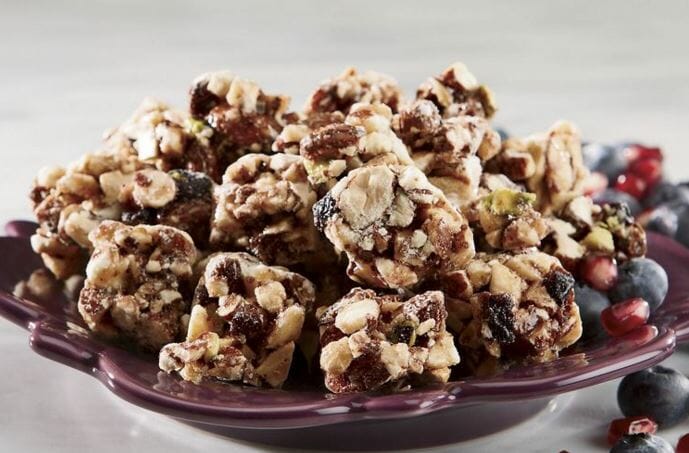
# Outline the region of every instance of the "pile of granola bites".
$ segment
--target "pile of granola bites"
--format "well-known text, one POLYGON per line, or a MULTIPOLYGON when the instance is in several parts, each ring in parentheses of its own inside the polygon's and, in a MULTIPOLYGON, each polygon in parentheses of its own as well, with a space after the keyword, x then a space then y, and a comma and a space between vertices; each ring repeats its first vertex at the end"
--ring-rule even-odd
POLYGON ((645 234, 621 205, 595 206, 586 194, 588 173, 582 162, 579 132, 570 122, 557 122, 544 133, 504 140, 490 124, 497 107, 491 92, 460 62, 422 83, 413 98, 405 98, 394 78, 374 72, 359 73, 353 68, 318 85, 301 111, 291 110, 288 96, 269 94, 255 83, 225 71, 205 74, 192 81, 187 109, 179 110, 149 98, 120 126, 107 133, 101 147, 68 166, 41 169, 30 192, 38 227, 30 242, 49 270, 59 279, 86 275, 77 306, 88 327, 98 334, 159 355, 160 368, 196 383, 209 379, 280 388, 288 378, 296 354, 302 354, 328 390, 334 393, 393 389, 446 382, 454 371, 482 375, 516 364, 550 361, 581 337, 582 325, 573 289, 582 261, 595 254, 621 261, 645 255, 645 234))

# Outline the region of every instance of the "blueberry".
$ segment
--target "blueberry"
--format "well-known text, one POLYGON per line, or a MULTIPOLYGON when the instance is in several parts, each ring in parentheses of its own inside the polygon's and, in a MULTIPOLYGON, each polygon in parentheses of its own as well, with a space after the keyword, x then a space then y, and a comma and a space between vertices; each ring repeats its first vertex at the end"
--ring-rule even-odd
POLYGON ((676 234, 674 238, 685 246, 689 248, 689 209, 686 209, 678 214, 678 225, 676 234))
POLYGON ((686 417, 689 409, 689 379, 675 370, 661 366, 655 366, 648 369, 631 374, 621 380, 617 393, 618 405, 625 416, 646 416, 650 418, 663 428, 674 426, 686 417))
POLYGON ((503 141, 507 140, 510 136, 510 135, 507 131, 507 130, 501 127, 499 127, 494 130, 499 134, 501 141, 503 141))
POLYGON ((624 172, 628 164, 622 147, 614 147, 592 143, 587 145, 582 149, 584 162, 591 170, 603 173, 612 181, 616 179, 620 174, 624 172))
POLYGON ((642 207, 636 198, 626 193, 610 188, 606 188, 605 190, 594 197, 594 202, 598 204, 611 203, 620 203, 627 204, 632 215, 636 216, 642 211, 642 207))
POLYGON ((656 262, 647 258, 636 258, 623 263, 618 268, 618 278, 616 283, 609 293, 609 297, 613 303, 619 302, 628 299, 638 297, 642 298, 648 302, 653 313, 663 302, 667 293, 669 284, 667 275, 664 269, 656 262))
POLYGON ((592 170, 597 169, 602 159, 610 153, 614 152, 614 147, 608 146, 593 142, 594 143, 582 143, 582 156, 584 164, 586 167, 592 170))
POLYGON ((611 304, 608 297, 602 292, 596 290, 582 283, 578 282, 574 285, 575 299, 578 306, 583 326, 582 340, 586 340, 601 337, 605 332, 602 327, 601 318, 601 312, 611 304))
POLYGON ((644 207, 649 208, 654 207, 669 202, 678 202, 683 205, 689 204, 689 187, 665 181, 661 181, 653 187, 643 201, 644 207))
POLYGON ((639 434, 631 434, 623 436, 611 449, 609 453, 674 453, 674 449, 667 441, 660 437, 650 434, 643 433, 639 434))
POLYGON ((658 206, 649 213, 645 226, 646 230, 654 231, 670 237, 675 237, 678 230, 680 216, 689 208, 689 205, 677 204, 677 202, 670 202, 658 206))

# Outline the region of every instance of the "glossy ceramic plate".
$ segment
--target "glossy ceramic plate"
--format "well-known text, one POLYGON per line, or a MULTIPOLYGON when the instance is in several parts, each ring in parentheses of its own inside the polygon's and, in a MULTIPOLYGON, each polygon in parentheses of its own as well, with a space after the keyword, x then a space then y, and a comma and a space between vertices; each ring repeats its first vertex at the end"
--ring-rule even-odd
POLYGON ((259 389, 245 386, 214 383, 195 385, 159 371, 154 357, 141 357, 98 340, 86 331, 74 305, 58 294, 39 300, 35 297, 21 298, 14 295, 16 285, 41 266, 40 260, 31 250, 28 238, 36 225, 29 222, 11 222, 5 228, 7 236, 0 239, 0 315, 29 331, 31 347, 40 354, 97 377, 112 393, 136 405, 236 437, 269 443, 297 446, 331 446, 338 435, 347 435, 346 448, 400 448, 442 443, 487 434, 514 424, 544 408, 553 395, 600 383, 658 363, 673 352, 677 342, 689 339, 689 279, 683 275, 689 267, 689 250, 670 239, 649 233, 649 256, 659 262, 668 272, 671 287, 666 301, 647 325, 621 338, 607 339, 571 350, 551 363, 514 368, 495 378, 454 381, 441 386, 388 394, 369 393, 334 395, 321 389, 291 390, 259 389), (376 439, 368 435, 375 421, 376 439))

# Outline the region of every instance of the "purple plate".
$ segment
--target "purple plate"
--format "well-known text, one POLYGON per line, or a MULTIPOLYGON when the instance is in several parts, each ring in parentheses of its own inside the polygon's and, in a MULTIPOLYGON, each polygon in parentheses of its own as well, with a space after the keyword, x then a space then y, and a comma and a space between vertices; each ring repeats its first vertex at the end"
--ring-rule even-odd
POLYGON ((323 447, 343 449, 406 448, 445 443, 479 436, 509 427, 533 415, 545 407, 552 396, 604 382, 658 363, 672 353, 677 342, 689 339, 689 279, 683 278, 684 270, 689 268, 689 250, 667 238, 649 232, 649 256, 659 262, 668 272, 671 286, 666 301, 647 325, 623 337, 610 339, 573 349, 551 363, 514 368, 494 378, 454 381, 441 386, 388 394, 369 393, 334 395, 319 389, 287 391, 214 383, 196 385, 182 381, 179 377, 159 372, 155 358, 139 356, 103 342, 87 333, 74 305, 60 295, 42 298, 21 298, 13 295, 15 286, 42 265, 31 249, 27 237, 36 226, 29 222, 11 222, 5 228, 7 236, 0 239, 0 315, 29 331, 31 347, 40 354, 96 377, 113 393, 134 404, 222 434, 262 443, 304 447, 323 447))

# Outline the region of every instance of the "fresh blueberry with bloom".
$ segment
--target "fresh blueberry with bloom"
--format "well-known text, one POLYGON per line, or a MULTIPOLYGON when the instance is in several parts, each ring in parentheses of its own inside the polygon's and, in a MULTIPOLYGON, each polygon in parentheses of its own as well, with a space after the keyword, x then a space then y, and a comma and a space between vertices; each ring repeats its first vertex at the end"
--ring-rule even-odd
POLYGON ((633 298, 644 298, 648 303, 653 313, 663 302, 668 291, 669 284, 667 275, 664 269, 656 262, 648 258, 635 258, 619 265, 618 270, 617 281, 610 291, 609 296, 613 303, 619 302, 633 298))
POLYGON ((610 306, 610 302, 605 293, 598 291, 583 283, 577 282, 574 287, 575 297, 579 310, 582 321, 583 329, 582 339, 585 340, 596 338, 605 334, 601 321, 601 312, 610 306))
POLYGON ((619 407, 625 416, 645 416, 651 418, 662 428, 670 427, 679 423, 687 416, 689 407, 689 379, 675 370, 661 366, 655 366, 648 369, 631 374, 622 379, 618 388, 617 398, 619 407))

